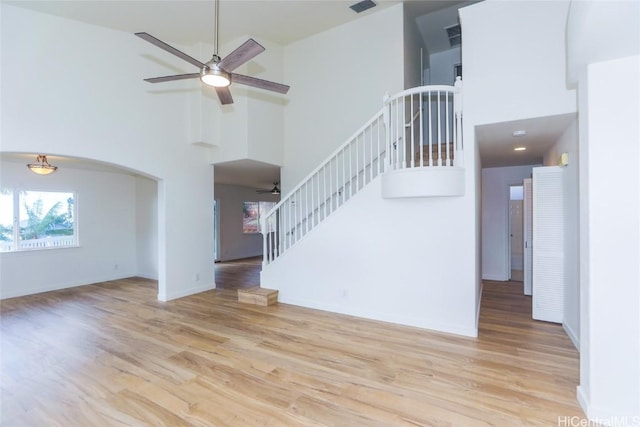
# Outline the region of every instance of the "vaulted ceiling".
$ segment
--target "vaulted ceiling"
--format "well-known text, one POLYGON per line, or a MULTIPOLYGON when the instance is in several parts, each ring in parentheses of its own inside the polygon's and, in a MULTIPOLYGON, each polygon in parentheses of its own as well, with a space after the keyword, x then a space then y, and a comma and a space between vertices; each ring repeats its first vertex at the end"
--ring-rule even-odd
MULTIPOLYGON (((125 1, 99 0, 95 1, 1 0, 5 3, 24 8, 86 23, 131 33, 145 31, 167 42, 182 45, 192 45, 200 42, 212 44, 214 31, 214 0, 133 0, 125 1)), ((358 0, 220 0, 220 44, 243 37, 249 36, 286 45, 400 3, 402 0, 376 0, 376 7, 359 14, 348 8, 358 0)), ((414 0, 404 2, 408 14, 416 19, 416 23, 420 25, 419 17, 439 11, 435 19, 424 21, 440 30, 434 35, 433 29, 421 31, 429 50, 441 50, 447 40, 443 29, 457 20, 456 6, 471 2, 455 0, 414 0)), ((216 182, 259 187, 266 187, 279 180, 279 167, 251 161, 238 161, 216 167, 216 182)), ((74 159, 55 158, 58 163, 73 167, 74 159)), ((4 155, 5 159, 24 161, 22 157, 17 158, 4 155)), ((112 166, 95 165, 98 171, 112 166)), ((82 160, 78 164, 87 168, 88 161, 82 160)))
MULTIPOLYGON (((142 31, 148 32, 170 42, 188 45, 200 42, 212 42, 214 29, 214 1, 177 0, 83 1, 4 0, 8 4, 131 33, 142 31)), ((360 14, 356 13, 348 7, 358 1, 354 0, 220 0, 220 44, 248 35, 285 45, 399 3, 402 0, 376 0, 377 6, 360 14)), ((449 0, 437 0, 419 1, 405 1, 409 13, 416 17, 457 4, 466 2, 449 0)))

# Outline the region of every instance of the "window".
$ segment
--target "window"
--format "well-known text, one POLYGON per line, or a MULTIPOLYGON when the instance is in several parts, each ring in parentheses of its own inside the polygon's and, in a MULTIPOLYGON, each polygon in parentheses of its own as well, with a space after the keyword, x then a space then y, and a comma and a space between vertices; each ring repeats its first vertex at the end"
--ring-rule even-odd
POLYGON ((243 202, 243 233, 261 233, 260 222, 260 218, 268 213, 276 204, 276 202, 271 202, 262 201, 258 202, 243 202))
POLYGON ((54 192, 24 191, 3 189, 0 195, 0 252, 68 247, 77 245, 77 238, 75 194, 71 192, 54 192))

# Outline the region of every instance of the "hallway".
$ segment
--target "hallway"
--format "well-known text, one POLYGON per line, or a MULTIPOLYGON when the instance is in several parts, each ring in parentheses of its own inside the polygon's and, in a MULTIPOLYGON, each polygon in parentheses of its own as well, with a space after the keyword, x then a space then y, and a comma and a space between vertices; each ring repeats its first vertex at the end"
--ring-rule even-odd
POLYGON ((216 289, 232 290, 260 286, 260 276, 262 257, 255 257, 237 260, 215 263, 215 273, 216 289))

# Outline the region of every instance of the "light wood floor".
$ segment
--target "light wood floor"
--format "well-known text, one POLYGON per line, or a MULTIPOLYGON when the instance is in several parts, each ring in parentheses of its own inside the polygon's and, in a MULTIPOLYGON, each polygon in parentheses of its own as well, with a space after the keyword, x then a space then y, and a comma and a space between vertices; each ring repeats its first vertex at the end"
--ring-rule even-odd
POLYGON ((530 321, 530 299, 521 295, 521 285, 485 282, 479 339, 466 338, 285 305, 262 307, 237 304, 234 291, 216 290, 166 303, 156 301, 156 283, 145 279, 129 279, 1 301, 1 425, 6 426, 295 426, 325 425, 346 426, 419 426, 534 425, 557 426, 558 416, 583 416, 574 396, 578 378, 578 355, 559 325, 530 321))
POLYGON ((260 286, 260 278, 259 274, 261 270, 262 257, 254 257, 237 260, 221 262, 215 263, 215 278, 217 289, 239 289, 260 286))

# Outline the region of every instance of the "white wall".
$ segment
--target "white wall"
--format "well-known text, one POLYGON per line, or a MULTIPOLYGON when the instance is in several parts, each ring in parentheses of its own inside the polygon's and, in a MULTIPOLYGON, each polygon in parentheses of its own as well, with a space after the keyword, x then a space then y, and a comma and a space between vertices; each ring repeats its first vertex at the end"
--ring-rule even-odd
POLYGON ((133 276, 137 275, 136 250, 136 178, 130 175, 62 168, 52 175, 42 176, 30 172, 24 164, 1 161, 0 180, 2 188, 25 190, 76 192, 77 225, 79 236, 79 247, 30 251, 0 253, 0 298, 7 298, 133 276))
POLYGON ((606 1, 596 0, 571 1, 570 11, 567 23, 567 45, 570 53, 567 57, 567 82, 573 86, 577 83, 581 73, 588 64, 627 56, 632 53, 640 51, 640 2, 624 0, 610 0, 606 1))
MULTIPOLYGON (((284 128, 284 107, 289 103, 289 95, 284 95, 253 88, 247 88, 249 95, 247 124, 248 128, 248 158, 279 166, 283 166, 284 128)), ((285 84, 289 84, 284 77, 284 47, 265 40, 259 39, 258 41, 265 46, 266 50, 247 65, 247 73, 252 76, 285 84)), ((296 90, 293 87, 290 91, 296 90)))
POLYGON ((476 337, 475 270, 473 262, 475 242, 469 238, 473 216, 469 216, 469 197, 449 197, 386 199, 381 198, 381 178, 376 178, 278 259, 261 272, 261 286, 279 290, 279 298, 281 302, 476 337))
POLYGON ((285 80, 292 88, 287 96, 288 102, 284 115, 284 166, 281 172, 281 182, 284 193, 290 190, 332 152, 381 109, 385 92, 396 93, 404 88, 403 5, 399 4, 375 12, 351 22, 291 44, 284 48, 285 80))
POLYGON ((429 68, 429 55, 426 48, 421 34, 417 26, 416 20, 410 10, 411 8, 405 5, 403 9, 404 49, 404 89, 421 86, 422 76, 425 68, 429 68))
POLYGON ((640 5, 636 2, 621 2, 573 1, 567 24, 568 66, 567 80, 579 88, 579 142, 580 290, 580 384, 578 388, 578 399, 587 416, 594 420, 606 420, 611 424, 637 424, 640 419, 640 269, 640 177, 637 166, 640 161, 640 132, 638 121, 640 114, 640 56, 640 5), (635 419, 621 419, 625 415, 635 415, 635 419))
MULTIPOLYGON (((547 2, 531 1, 511 2, 488 0, 459 9, 459 13, 462 30, 462 56, 464 84, 463 108, 464 114, 463 130, 465 151, 465 166, 469 172, 467 190, 476 189, 471 196, 475 204, 468 207, 469 212, 480 210, 481 196, 477 189, 480 163, 474 130, 477 125, 576 112, 576 94, 574 90, 567 90, 565 86, 565 67, 566 51, 564 43, 568 4, 564 1, 547 2)), ((480 219, 473 221, 473 227, 469 234, 485 241, 488 233, 480 227, 480 219)), ((476 248, 475 260, 467 265, 478 273, 482 260, 482 252, 476 248)), ((477 273, 476 308, 480 306, 480 278, 477 273)))
POLYGON ((454 66, 461 63, 461 47, 456 47, 451 49, 433 54, 430 57, 431 70, 430 79, 431 79, 430 84, 437 85, 454 85, 454 66))
POLYGON ((157 212, 158 208, 157 183, 156 181, 140 176, 135 176, 135 189, 136 199, 135 210, 136 232, 136 242, 137 276, 158 280, 158 216, 157 212))
POLYGON ((263 255, 263 241, 262 234, 243 234, 243 201, 268 201, 277 202, 281 199, 279 195, 265 194, 257 194, 254 188, 222 184, 215 184, 215 199, 218 200, 220 228, 220 248, 219 257, 220 261, 226 261, 251 257, 263 255))
MULTIPOLYGON (((211 160, 215 163, 246 159, 250 159, 280 166, 283 162, 284 118, 284 107, 288 102, 289 95, 279 94, 238 84, 233 84, 230 88, 234 100, 233 104, 221 106, 214 92, 202 91, 205 114, 203 121, 208 129, 208 133, 214 135, 214 147, 211 152, 211 160), (207 118, 212 116, 213 120, 207 118)), ((234 71, 238 73, 286 84, 283 73, 283 47, 264 39, 256 39, 266 50, 248 63, 234 71)), ((247 40, 250 36, 244 36, 225 44, 221 52, 230 52, 247 40)))
POLYGON ((510 279, 510 258, 511 254, 509 248, 510 243, 509 218, 509 185, 522 184, 523 179, 531 177, 532 170, 531 166, 522 166, 487 168, 482 169, 482 279, 504 281, 510 279))
POLYGON ((550 150, 544 155, 543 162, 545 166, 557 166, 562 153, 568 153, 569 163, 562 174, 564 201, 563 209, 564 215, 564 264, 564 311, 563 326, 576 347, 579 349, 580 324, 579 257, 579 180, 578 125, 576 118, 550 150))
POLYGON ((632 416, 640 417, 640 244, 640 174, 637 169, 640 159, 640 130, 638 120, 640 116, 640 55, 589 65, 579 80, 580 95, 580 203, 580 271, 581 283, 580 346, 581 350, 579 400, 588 417, 594 419, 609 419, 613 417, 632 416))
MULTIPOLYGON (((538 1, 500 1, 488 0, 459 9, 462 31, 462 56, 464 84, 464 109, 465 125, 478 125, 576 112, 576 92, 566 88, 565 77, 566 48, 564 42, 569 1, 542 2, 538 1)), ((468 142, 473 133, 471 129, 464 134, 468 142)))
POLYGON ((161 73, 163 68, 145 56, 158 54, 158 49, 133 35, 30 11, 2 3, 1 49, 2 71, 1 89, 2 125, 0 131, 2 151, 42 153, 93 159, 119 165, 158 179, 158 254, 159 298, 165 300, 215 287, 212 262, 213 254, 213 169, 203 156, 202 149, 191 145, 190 103, 189 94, 195 89, 188 86, 152 86, 141 79, 161 73), (46 78, 41 78, 45 62, 46 78))

